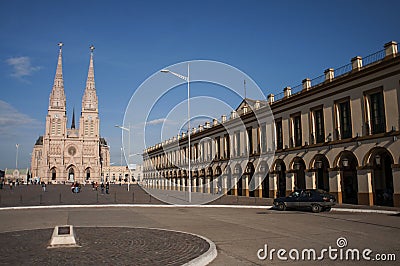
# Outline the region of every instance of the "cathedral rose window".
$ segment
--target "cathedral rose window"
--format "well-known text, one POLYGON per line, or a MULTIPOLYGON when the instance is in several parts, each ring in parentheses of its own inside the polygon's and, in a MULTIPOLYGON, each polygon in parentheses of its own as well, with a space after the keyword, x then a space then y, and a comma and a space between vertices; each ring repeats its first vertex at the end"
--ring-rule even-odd
POLYGON ((74 156, 76 153, 76 148, 73 146, 72 146, 68 148, 68 153, 69 155, 74 156))

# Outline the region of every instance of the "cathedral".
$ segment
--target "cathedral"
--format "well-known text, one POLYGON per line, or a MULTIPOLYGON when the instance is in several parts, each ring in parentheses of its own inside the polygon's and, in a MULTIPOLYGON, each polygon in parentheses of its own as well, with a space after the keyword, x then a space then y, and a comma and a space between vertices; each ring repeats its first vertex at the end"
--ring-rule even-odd
POLYGON ((85 91, 82 100, 81 114, 79 120, 79 127, 75 126, 75 112, 73 111, 70 128, 67 127, 66 98, 64 90, 64 85, 62 67, 62 48, 63 44, 59 42, 59 51, 58 60, 54 82, 49 99, 49 105, 46 120, 45 134, 39 137, 34 146, 31 161, 31 169, 32 177, 37 181, 42 181, 55 184, 60 183, 78 182, 82 183, 99 182, 103 182, 104 173, 103 168, 109 166, 110 162, 110 158, 109 147, 105 139, 100 137, 100 123, 98 105, 98 100, 95 87, 93 58, 94 46, 90 46, 90 59, 85 91))

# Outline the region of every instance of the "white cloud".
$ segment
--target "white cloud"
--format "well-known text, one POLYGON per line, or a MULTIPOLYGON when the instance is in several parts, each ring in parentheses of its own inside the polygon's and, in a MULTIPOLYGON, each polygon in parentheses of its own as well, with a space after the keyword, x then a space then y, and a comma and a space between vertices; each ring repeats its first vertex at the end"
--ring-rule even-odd
POLYGON ((20 112, 7 102, 0 100, 0 134, 8 135, 16 133, 14 132, 22 127, 27 128, 25 127, 34 128, 41 127, 41 123, 35 119, 30 117, 25 114, 20 112))
POLYGON ((176 122, 171 120, 169 120, 165 118, 161 118, 157 119, 149 121, 146 122, 146 125, 150 125, 165 124, 176 124, 176 122))
POLYGON ((16 57, 10 58, 6 60, 6 63, 13 68, 13 73, 10 75, 17 78, 21 78, 23 77, 32 75, 33 72, 37 71, 41 68, 37 66, 32 66, 30 57, 22 56, 24 57, 16 57))

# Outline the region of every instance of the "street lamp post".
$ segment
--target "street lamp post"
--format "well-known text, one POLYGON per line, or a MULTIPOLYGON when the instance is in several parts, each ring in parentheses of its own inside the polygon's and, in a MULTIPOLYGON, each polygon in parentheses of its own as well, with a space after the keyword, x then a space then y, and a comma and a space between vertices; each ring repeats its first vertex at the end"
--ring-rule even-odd
MULTIPOLYGON (((129 174, 129 176, 131 176, 131 173, 129 165, 130 163, 129 154, 130 156, 130 147, 131 129, 130 124, 128 124, 128 128, 119 125, 115 125, 115 127, 117 127, 123 130, 128 131, 128 150, 127 163, 129 174)), ((128 182, 127 189, 129 192, 130 188, 130 177, 129 177, 128 182)), ((122 164, 121 165, 122 167, 122 164)))
POLYGON ((16 144, 16 169, 18 169, 18 158, 19 144, 16 144))
POLYGON ((188 166, 188 172, 189 170, 188 178, 189 194, 188 192, 189 203, 191 203, 191 135, 190 118, 191 120, 190 113, 190 65, 188 62, 187 67, 187 76, 182 75, 171 71, 167 69, 164 69, 160 71, 163 73, 169 73, 177 77, 186 81, 187 81, 187 85, 188 105, 187 104, 188 110, 188 155, 189 159, 188 166))

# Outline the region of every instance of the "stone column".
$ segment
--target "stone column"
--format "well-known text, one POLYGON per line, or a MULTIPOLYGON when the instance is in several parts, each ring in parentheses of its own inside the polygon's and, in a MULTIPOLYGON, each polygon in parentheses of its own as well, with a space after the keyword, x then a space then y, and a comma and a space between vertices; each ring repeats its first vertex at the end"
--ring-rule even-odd
POLYGON ((181 178, 177 178, 176 183, 176 190, 179 191, 181 190, 181 187, 180 182, 181 178))
POLYGON ((203 193, 204 192, 203 185, 204 185, 203 182, 203 178, 201 178, 203 177, 199 178, 199 185, 198 183, 199 188, 199 192, 203 193))
POLYGON ((394 207, 400 207, 400 164, 396 164, 398 165, 392 165, 393 184, 394 192, 393 197, 393 201, 394 207))
POLYGON ((205 193, 210 193, 210 177, 208 176, 206 176, 205 183, 206 181, 205 188, 205 193))
POLYGON ((227 177, 228 179, 227 175, 223 175, 222 178, 222 192, 225 196, 226 195, 228 190, 227 185, 227 177))
POLYGON ((278 174, 269 172, 269 178, 269 197, 271 198, 275 198, 277 194, 278 189, 277 182, 278 178, 278 174))
POLYGON ((306 189, 316 189, 316 172, 312 169, 310 169, 305 171, 305 175, 306 189))
POLYGON ((295 173, 291 172, 287 172, 286 175, 286 196, 287 196, 294 190, 295 186, 295 173))
POLYGON ((186 182, 184 181, 186 181, 184 176, 183 178, 182 176, 181 181, 181 191, 186 191, 186 182))
POLYGON ((367 168, 357 169, 358 189, 358 204, 363 205, 367 205, 371 206, 374 205, 373 199, 372 180, 372 174, 373 170, 367 168))
POLYGON ((242 186, 243 190, 242 195, 248 197, 249 197, 249 189, 248 182, 249 176, 247 175, 243 175, 242 180, 241 178, 242 182, 242 186))
POLYGON ((233 186, 231 191, 233 192, 231 194, 235 196, 238 196, 237 186, 238 178, 236 175, 234 175, 232 181, 234 185, 233 186))
POLYGON ((192 188, 192 192, 197 192, 198 191, 197 187, 197 183, 196 180, 197 182, 196 178, 193 178, 191 184, 192 188))
MULTIPOLYGON (((262 198, 263 192, 263 188, 262 184, 263 180, 262 181, 263 174, 258 174, 257 177, 258 180, 255 185, 256 185, 256 189, 255 194, 256 197, 262 198)), ((265 182, 269 182, 269 180, 265 180, 265 182)))
POLYGON ((341 178, 341 173, 339 169, 334 168, 330 168, 329 170, 328 168, 329 174, 329 193, 335 196, 337 201, 337 203, 341 204, 342 202, 342 197, 341 178))

